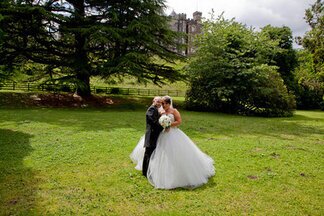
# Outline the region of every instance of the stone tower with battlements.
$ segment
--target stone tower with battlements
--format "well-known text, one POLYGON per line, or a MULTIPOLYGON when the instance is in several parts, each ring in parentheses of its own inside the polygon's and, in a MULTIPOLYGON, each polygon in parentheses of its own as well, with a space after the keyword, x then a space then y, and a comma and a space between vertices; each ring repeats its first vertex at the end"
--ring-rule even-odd
POLYGON ((177 52, 183 55, 187 56, 193 54, 195 51, 195 47, 194 43, 195 37, 196 35, 201 33, 202 27, 202 13, 197 11, 193 13, 193 19, 187 19, 186 14, 182 13, 178 14, 173 11, 170 15, 171 19, 170 26, 173 31, 185 33, 183 37, 178 40, 178 43, 185 45, 183 49, 178 49, 174 48, 177 52))

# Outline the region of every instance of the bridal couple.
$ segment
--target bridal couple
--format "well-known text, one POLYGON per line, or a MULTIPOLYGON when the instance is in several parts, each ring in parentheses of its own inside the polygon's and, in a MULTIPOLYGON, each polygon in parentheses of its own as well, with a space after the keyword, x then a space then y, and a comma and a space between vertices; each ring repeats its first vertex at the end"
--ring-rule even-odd
POLYGON ((215 172, 213 164, 214 163, 213 159, 201 151, 192 141, 189 137, 178 128, 182 121, 179 111, 172 106, 172 98, 168 96, 161 97, 156 97, 153 99, 153 103, 148 109, 146 113, 146 133, 140 140, 130 156, 133 162, 137 164, 135 168, 138 170, 142 170, 143 175, 147 177, 148 181, 156 188, 164 189, 183 188, 194 188, 206 183, 207 183, 209 177, 213 176, 215 172), (171 127, 163 128, 159 123, 159 118, 163 115, 167 115, 171 120, 171 127))

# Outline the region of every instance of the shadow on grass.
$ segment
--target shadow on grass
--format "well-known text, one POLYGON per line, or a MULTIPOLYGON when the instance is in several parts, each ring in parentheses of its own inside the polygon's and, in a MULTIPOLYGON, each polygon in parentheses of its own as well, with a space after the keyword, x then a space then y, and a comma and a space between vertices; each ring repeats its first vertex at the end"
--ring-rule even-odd
POLYGON ((302 114, 294 114, 293 118, 289 118, 285 120, 292 121, 324 121, 324 112, 322 111, 316 110, 311 112, 315 113, 322 116, 320 117, 312 117, 306 116, 302 114))
POLYGON ((29 155, 32 150, 30 142, 31 135, 16 131, 5 129, 0 129, 0 215, 25 215, 33 211, 35 207, 35 188, 36 186, 34 176, 32 170, 24 166, 23 159, 29 155))
POLYGON ((167 191, 180 191, 178 192, 182 191, 190 193, 193 192, 201 191, 212 188, 216 188, 217 187, 217 183, 214 180, 214 176, 210 177, 206 183, 193 188, 184 188, 180 187, 171 189, 158 189, 156 190, 167 191))
POLYGON ((281 136, 285 137, 289 136, 294 137, 304 138, 315 135, 324 134, 324 114, 316 111, 312 112, 297 114, 289 118, 274 118, 250 117, 218 113, 183 112, 182 118, 183 122, 181 129, 190 134, 190 137, 194 137, 205 138, 209 140, 226 139, 230 137, 259 136, 280 138, 281 136))
MULTIPOLYGON (((182 117, 183 123, 179 128, 190 136, 204 136, 210 134, 219 134, 230 137, 234 136, 250 134, 265 136, 292 135, 300 137, 316 134, 324 134, 324 130, 319 126, 324 119, 321 114, 313 116, 312 115, 296 114, 290 118, 273 118, 251 117, 218 113, 209 113, 180 110, 182 117), (307 124, 306 122, 314 123, 314 125, 307 124)), ((0 122, 11 121, 15 122, 19 125, 33 122, 37 122, 55 125, 62 127, 76 126, 83 131, 96 131, 103 130, 108 131, 120 128, 130 128, 144 132, 145 126, 145 115, 146 107, 137 108, 137 105, 127 104, 122 104, 117 107, 105 108, 87 108, 83 109, 63 108, 50 108, 4 109, 0 110, 1 117, 0 122)))

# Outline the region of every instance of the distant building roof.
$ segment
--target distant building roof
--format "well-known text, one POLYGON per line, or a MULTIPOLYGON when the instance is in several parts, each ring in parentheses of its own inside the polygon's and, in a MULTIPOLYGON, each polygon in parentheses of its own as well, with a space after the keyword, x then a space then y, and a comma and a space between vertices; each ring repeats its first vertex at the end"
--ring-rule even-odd
POLYGON ((175 17, 177 15, 175 11, 173 9, 170 15, 170 16, 175 17))

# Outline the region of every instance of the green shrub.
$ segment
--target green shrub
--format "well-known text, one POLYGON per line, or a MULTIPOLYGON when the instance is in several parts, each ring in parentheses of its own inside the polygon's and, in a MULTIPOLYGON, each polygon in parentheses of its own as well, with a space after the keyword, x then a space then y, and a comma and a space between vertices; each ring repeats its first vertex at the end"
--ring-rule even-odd
POLYGON ((278 67, 268 65, 270 53, 277 48, 276 43, 265 38, 243 25, 232 20, 226 20, 221 17, 215 22, 208 22, 204 24, 204 34, 199 37, 197 54, 192 58, 188 68, 188 72, 190 84, 186 97, 186 107, 191 110, 210 111, 217 111, 241 114, 243 115, 278 116, 291 116, 295 107, 295 100, 293 95, 288 92, 283 80, 277 70, 278 67))
POLYGON ((320 108, 323 112, 324 111, 324 100, 320 102, 320 108))

